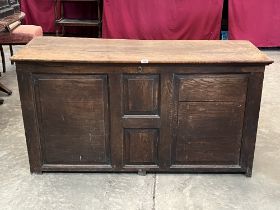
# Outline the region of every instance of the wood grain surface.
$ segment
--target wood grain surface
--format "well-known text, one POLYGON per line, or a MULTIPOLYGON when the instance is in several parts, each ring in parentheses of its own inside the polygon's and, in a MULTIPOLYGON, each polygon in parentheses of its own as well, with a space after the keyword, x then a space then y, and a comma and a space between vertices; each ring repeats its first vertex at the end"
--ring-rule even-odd
POLYGON ((38 173, 49 171, 98 171, 133 172, 143 173, 147 171, 158 172, 239 172, 251 177, 252 171, 257 128, 261 97, 264 65, 273 62, 247 41, 146 41, 60 38, 47 37, 36 39, 12 59, 17 61, 17 71, 31 172, 38 173), (138 64, 144 58, 150 61, 146 64, 138 64))
POLYGON ((133 40, 101 39, 78 38, 56 37, 40 37, 33 40, 23 49, 19 51, 16 55, 12 57, 12 61, 33 61, 58 62, 107 63, 141 63, 141 61, 150 63, 179 64, 224 64, 228 63, 235 64, 271 64, 273 61, 260 51, 252 44, 248 41, 224 41, 188 40, 133 40))

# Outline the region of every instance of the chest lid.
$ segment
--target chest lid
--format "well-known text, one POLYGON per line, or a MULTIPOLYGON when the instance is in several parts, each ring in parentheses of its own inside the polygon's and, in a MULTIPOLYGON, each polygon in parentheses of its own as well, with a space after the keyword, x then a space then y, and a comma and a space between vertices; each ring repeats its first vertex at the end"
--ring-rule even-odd
POLYGON ((241 64, 262 64, 264 65, 271 64, 273 61, 252 44, 248 41, 226 41, 214 40, 210 41, 206 40, 132 40, 110 39, 78 38, 56 37, 40 37, 34 39, 10 59, 13 61, 28 61, 51 62, 65 62, 88 63, 128 63, 177 64, 241 64))

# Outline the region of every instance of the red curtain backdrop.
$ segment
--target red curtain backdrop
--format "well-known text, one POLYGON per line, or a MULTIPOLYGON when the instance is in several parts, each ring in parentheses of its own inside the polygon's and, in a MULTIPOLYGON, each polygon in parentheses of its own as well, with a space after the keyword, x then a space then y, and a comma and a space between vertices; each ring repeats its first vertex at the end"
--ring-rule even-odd
POLYGON ((54 1, 52 0, 21 0, 20 2, 21 6, 21 10, 26 14, 24 21, 25 24, 38 25, 42 26, 44 32, 54 32, 55 30, 54 22, 55 18, 54 13, 54 1))
POLYGON ((280 47, 280 0, 229 0, 229 38, 234 39, 249 40, 257 46, 260 47, 280 47))
POLYGON ((223 4, 223 0, 141 0, 104 0, 103 27, 103 38, 118 38, 141 39, 203 39, 207 40, 214 39, 219 39, 222 13, 223 4))
MULTIPOLYGON (((42 26, 44 32, 55 32, 55 27, 54 20, 55 22, 54 5, 54 0, 21 0, 21 9, 26 15, 24 22, 25 24, 38 25, 42 26)), ((92 19, 96 19, 97 14, 92 11, 96 11, 96 5, 91 2, 81 2, 77 4, 72 2, 68 2, 70 3, 65 3, 64 16, 70 18, 92 19)), ((68 30, 74 33, 80 30, 76 28, 74 29, 69 28, 68 30)), ((83 32, 88 29, 83 28, 83 32)))

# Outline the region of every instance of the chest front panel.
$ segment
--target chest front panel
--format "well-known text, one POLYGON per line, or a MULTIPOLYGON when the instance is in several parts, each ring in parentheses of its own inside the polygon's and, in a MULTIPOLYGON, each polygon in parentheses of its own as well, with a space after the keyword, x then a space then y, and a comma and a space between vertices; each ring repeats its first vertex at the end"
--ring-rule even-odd
MULTIPOLYGON (((250 148, 248 144, 248 133, 251 127, 249 116, 253 106, 257 107, 254 111, 258 113, 257 105, 248 103, 249 98, 255 98, 251 87, 253 83, 261 85, 263 74, 258 72, 252 74, 243 70, 237 73, 231 70, 238 71, 238 67, 211 67, 209 71, 205 66, 197 66, 193 68, 179 68, 175 66, 145 66, 140 73, 137 66, 119 66, 120 72, 115 72, 117 67, 90 65, 39 66, 33 65, 29 69, 37 69, 37 72, 28 74, 29 82, 25 83, 33 94, 22 97, 28 99, 28 103, 35 107, 34 115, 37 119, 33 122, 25 122, 25 124, 33 124, 38 134, 37 138, 33 137, 33 141, 38 143, 40 159, 38 163, 43 171, 137 171, 141 170, 152 171, 175 171, 185 172, 190 171, 215 172, 246 172, 246 159, 250 153, 250 148)), ((258 97, 255 102, 259 105, 258 97)), ((24 74, 19 73, 19 77, 24 74)))

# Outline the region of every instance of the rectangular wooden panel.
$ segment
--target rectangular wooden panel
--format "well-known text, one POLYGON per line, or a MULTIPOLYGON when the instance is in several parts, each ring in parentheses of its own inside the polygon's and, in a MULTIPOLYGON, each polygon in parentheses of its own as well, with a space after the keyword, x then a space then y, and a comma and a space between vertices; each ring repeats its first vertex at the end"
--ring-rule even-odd
POLYGON ((35 87, 35 94, 38 112, 40 116, 39 124, 41 137, 41 144, 43 155, 43 162, 47 164, 109 164, 110 160, 110 149, 108 127, 109 129, 107 75, 88 75, 84 76, 72 75, 36 75, 34 79, 35 87))
POLYGON ((125 165, 157 165, 158 161, 158 149, 159 133, 157 129, 125 129, 124 144, 125 145, 124 154, 125 165))
POLYGON ((61 100, 59 100, 59 105, 57 104, 58 100, 48 100, 48 95, 46 98, 44 94, 40 94, 41 104, 41 109, 43 116, 47 118, 43 119, 43 129, 46 130, 51 131, 52 135, 59 135, 63 134, 72 135, 79 135, 83 133, 93 133, 100 135, 105 135, 104 123, 103 122, 104 114, 104 110, 100 110, 96 109, 104 106, 103 102, 94 100, 90 101, 67 101, 68 99, 61 96, 61 100))
POLYGON ((179 101, 244 101, 246 96, 247 80, 247 74, 236 74, 232 75, 226 74, 228 75, 199 75, 177 76, 178 83, 179 87, 179 101))
POLYGON ((244 113, 244 103, 230 102, 180 102, 178 108, 178 123, 176 133, 176 142, 173 146, 174 157, 174 162, 177 164, 239 164, 240 151, 244 113))
POLYGON ((106 155, 107 155, 105 142, 104 141, 104 136, 100 135, 96 135, 89 133, 87 136, 86 134, 80 135, 71 135, 67 134, 61 135, 45 135, 45 140, 43 149, 45 158, 44 163, 49 164, 81 164, 79 165, 87 164, 91 165, 102 164, 106 164, 108 163, 106 155))
POLYGON ((157 114, 159 111, 159 102, 158 104, 159 96, 159 75, 125 75, 124 78, 123 90, 124 98, 123 96, 124 104, 124 114, 128 115, 131 114, 157 114))

